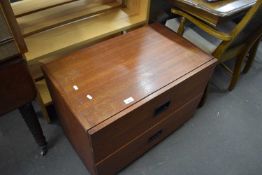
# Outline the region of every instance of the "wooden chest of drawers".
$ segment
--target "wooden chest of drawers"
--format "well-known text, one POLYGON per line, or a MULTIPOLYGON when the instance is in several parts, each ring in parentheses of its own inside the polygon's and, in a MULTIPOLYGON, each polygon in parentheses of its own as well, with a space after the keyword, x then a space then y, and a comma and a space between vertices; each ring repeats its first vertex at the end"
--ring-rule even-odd
POLYGON ((179 36, 162 26, 155 24, 151 26, 141 28, 124 35, 108 40, 79 51, 64 58, 45 64, 43 68, 53 100, 66 135, 85 164, 92 174, 110 175, 114 174, 129 163, 137 158, 174 131, 192 116, 203 94, 204 90, 216 64, 216 60, 212 58, 179 36))

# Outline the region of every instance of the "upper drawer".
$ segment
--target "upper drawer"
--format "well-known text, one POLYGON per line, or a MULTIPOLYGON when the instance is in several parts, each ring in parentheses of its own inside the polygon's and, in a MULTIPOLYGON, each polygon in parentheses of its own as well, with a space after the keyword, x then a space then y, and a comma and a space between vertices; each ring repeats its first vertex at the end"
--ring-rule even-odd
POLYGON ((88 131, 90 132, 92 142, 95 160, 97 162, 101 160, 119 148, 127 143, 138 135, 167 117, 170 113, 177 110, 191 99, 195 97, 200 94, 202 94, 209 78, 212 73, 213 66, 199 72, 191 77, 186 77, 180 78, 183 80, 178 80, 176 85, 157 96, 140 107, 128 113, 123 117, 115 121, 110 124, 103 124, 108 121, 106 121, 102 124, 105 127, 98 126, 88 131))
POLYGON ((6 21, 5 14, 4 16, 3 10, 1 4, 0 6, 0 43, 5 40, 13 37, 11 31, 10 32, 9 27, 6 21))

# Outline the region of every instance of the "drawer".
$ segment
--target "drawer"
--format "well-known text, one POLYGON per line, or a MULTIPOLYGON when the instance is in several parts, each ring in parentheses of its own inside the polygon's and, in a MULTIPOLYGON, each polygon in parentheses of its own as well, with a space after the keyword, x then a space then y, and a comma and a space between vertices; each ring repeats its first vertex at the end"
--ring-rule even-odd
POLYGON ((3 11, 1 4, 0 6, 0 43, 5 40, 11 38, 12 38, 12 34, 10 30, 9 31, 9 27, 4 14, 3 11))
POLYGON ((97 127, 89 131, 91 138, 93 146, 94 157, 96 162, 100 161, 107 156, 146 130, 167 117, 170 113, 175 111, 183 105, 198 95, 202 94, 209 78, 213 68, 209 68, 204 70, 180 82, 175 86, 156 97, 151 100, 140 107, 128 113, 123 117, 115 121, 110 124, 103 124, 106 125, 102 128, 97 127))
POLYGON ((202 96, 198 96, 183 106, 164 120, 151 128, 144 133, 128 143, 126 146, 122 147, 118 150, 105 159, 101 161, 96 164, 98 175, 105 175, 103 174, 109 175, 114 174, 121 169, 126 166, 137 158, 142 155, 152 147, 158 143, 169 135, 183 124, 190 119, 194 112, 202 96))
POLYGON ((0 62, 8 58, 16 55, 19 54, 19 51, 15 42, 16 41, 10 41, 4 44, 0 45, 0 62))
POLYGON ((10 111, 26 103, 30 102, 35 99, 36 93, 34 83, 28 70, 26 62, 24 59, 18 56, 18 57, 12 59, 0 64, 0 83, 1 81, 0 90, 0 115, 10 111))

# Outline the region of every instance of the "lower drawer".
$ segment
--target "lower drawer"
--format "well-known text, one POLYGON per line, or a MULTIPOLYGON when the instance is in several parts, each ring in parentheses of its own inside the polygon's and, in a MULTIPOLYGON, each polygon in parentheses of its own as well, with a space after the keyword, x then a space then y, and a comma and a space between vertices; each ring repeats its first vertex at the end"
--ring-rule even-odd
POLYGON ((101 161, 96 164, 97 172, 100 175, 109 175, 114 174, 121 169, 140 156, 152 147, 161 141, 183 124, 189 119, 190 119, 194 112, 201 98, 201 94, 184 105, 178 110, 174 113, 169 116, 166 120, 162 121, 151 128, 133 140, 129 142, 129 143, 110 155, 105 159, 101 161))

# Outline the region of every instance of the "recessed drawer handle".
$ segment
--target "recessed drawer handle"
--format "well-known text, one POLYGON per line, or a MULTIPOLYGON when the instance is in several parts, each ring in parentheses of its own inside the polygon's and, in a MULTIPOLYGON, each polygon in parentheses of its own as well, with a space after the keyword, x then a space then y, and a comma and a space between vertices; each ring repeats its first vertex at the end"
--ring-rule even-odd
POLYGON ((165 103, 156 109, 155 108, 154 115, 155 116, 157 116, 168 109, 171 103, 171 101, 169 101, 165 103))
POLYGON ((158 131, 148 139, 148 143, 150 143, 157 139, 162 135, 163 131, 162 129, 158 131))

